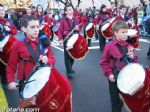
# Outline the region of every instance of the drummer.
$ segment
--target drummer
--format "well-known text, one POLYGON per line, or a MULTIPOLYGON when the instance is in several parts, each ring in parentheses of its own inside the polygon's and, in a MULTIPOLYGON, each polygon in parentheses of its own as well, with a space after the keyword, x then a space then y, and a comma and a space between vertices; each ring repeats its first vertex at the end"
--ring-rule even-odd
POLYGON ((62 44, 63 44, 64 48, 64 57, 66 70, 67 76, 70 80, 75 72, 72 67, 74 63, 74 59, 70 56, 66 50, 66 44, 67 42, 63 40, 67 38, 64 38, 76 27, 76 30, 74 31, 79 32, 79 27, 77 27, 77 26, 79 23, 75 17, 73 17, 73 7, 72 9, 71 5, 66 5, 64 9, 66 16, 63 18, 62 19, 60 22, 59 30, 58 31, 58 35, 59 43, 62 44))
MULTIPOLYGON (((0 43, 6 36, 10 35, 14 35, 13 36, 17 34, 17 29, 13 23, 10 19, 5 18, 5 10, 3 5, 1 3, 0 5, 0 24, 5 27, 0 30, 0 43), (3 31, 1 30, 3 29, 3 31)), ((3 52, 1 46, 0 48, 0 74, 3 87, 7 87, 6 74, 6 68, 5 64, 6 64, 8 59, 6 58, 9 56, 9 52, 7 52, 7 56, 6 57, 6 53, 3 52)), ((9 46, 11 46, 10 44, 9 46)))
MULTIPOLYGON (((17 73, 17 78, 20 82, 20 83, 26 79, 30 74, 35 66, 39 61, 44 64, 47 64, 53 67, 55 63, 55 62, 51 47, 50 45, 44 46, 44 49, 46 51, 45 49, 49 49, 48 50, 44 55, 44 52, 43 54, 39 45, 38 34, 39 36, 39 21, 35 16, 29 15, 31 16, 26 16, 22 21, 22 29, 25 33, 26 35, 26 39, 25 37, 24 41, 19 41, 15 43, 14 44, 12 47, 12 52, 11 52, 7 67, 6 71, 8 84, 10 90, 15 90, 19 89, 15 86, 18 85, 15 81, 15 73, 17 73)), ((19 88, 20 90, 21 92, 21 88, 19 88)))
POLYGON ((126 41, 127 37, 127 33, 128 25, 123 21, 118 21, 115 23, 114 24, 112 29, 115 37, 112 41, 113 42, 108 43, 105 48, 103 53, 102 58, 100 61, 100 66, 101 66, 105 76, 108 78, 109 86, 109 91, 111 100, 112 112, 121 112, 121 107, 122 109, 123 104, 119 97, 119 92, 120 92, 118 88, 117 87, 116 79, 119 72, 122 68, 130 62, 137 62, 137 56, 134 55, 134 48, 127 43, 126 41))

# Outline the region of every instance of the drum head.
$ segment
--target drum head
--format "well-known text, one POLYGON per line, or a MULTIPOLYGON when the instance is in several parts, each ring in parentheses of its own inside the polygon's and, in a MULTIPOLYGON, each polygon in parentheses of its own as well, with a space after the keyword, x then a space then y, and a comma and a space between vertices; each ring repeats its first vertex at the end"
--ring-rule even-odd
POLYGON ((28 81, 33 81, 32 82, 26 84, 23 89, 22 94, 23 98, 30 98, 37 94, 45 85, 49 79, 51 71, 51 67, 50 67, 46 66, 48 67, 43 67, 38 70, 33 74, 32 75, 29 79, 30 80, 26 80, 28 81), (36 80, 34 81, 31 80, 36 80))
POLYGON ((107 23, 103 25, 101 29, 101 31, 104 31, 109 27, 110 23, 107 23))
POLYGON ((67 42, 67 46, 66 44, 67 48, 67 50, 74 48, 73 47, 73 46, 77 40, 79 35, 80 34, 75 34, 69 38, 67 42))
POLYGON ((138 83, 142 84, 144 83, 145 77, 145 71, 141 65, 136 63, 132 63, 127 65, 120 71, 119 75, 118 73, 117 81, 117 85, 120 91, 127 94, 130 94, 131 89, 135 89, 134 90, 139 88, 136 88, 138 83))
POLYGON ((127 35, 129 36, 132 35, 130 36, 135 35, 139 32, 137 30, 133 29, 128 29, 127 35))
POLYGON ((90 30, 93 26, 94 24, 93 23, 89 23, 86 27, 86 31, 90 30))

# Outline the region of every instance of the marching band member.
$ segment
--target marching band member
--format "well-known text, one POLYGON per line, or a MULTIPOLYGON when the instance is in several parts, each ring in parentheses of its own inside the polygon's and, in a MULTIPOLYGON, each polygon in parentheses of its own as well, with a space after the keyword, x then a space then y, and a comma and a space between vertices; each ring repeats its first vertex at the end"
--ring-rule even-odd
POLYGON ((11 45, 12 45, 14 41, 15 41, 17 40, 13 37, 16 33, 17 35, 17 30, 13 23, 12 22, 12 21, 6 18, 4 18, 5 16, 5 10, 3 5, 1 3, 0 6, 0 27, 1 25, 0 30, 0 43, 1 41, 0 46, 0 74, 2 79, 1 80, 3 85, 6 85, 7 84, 6 79, 6 66, 5 64, 7 63, 10 53, 11 49, 11 45), (7 42, 4 40, 8 40, 7 42), (3 46, 1 45, 6 44, 3 46), (9 46, 8 44, 9 42, 9 46), (8 38, 10 39, 7 39, 8 38))
POLYGON ((44 17, 44 20, 48 25, 52 33, 50 41, 53 41, 54 33, 52 29, 56 24, 56 20, 54 19, 52 10, 48 10, 47 12, 47 16, 44 17))
MULTIPOLYGON (((52 67, 52 71, 49 80, 50 80, 48 89, 49 93, 50 94, 42 93, 42 96, 37 94, 34 99, 37 99, 35 100, 31 100, 33 101, 28 104, 26 104, 27 108, 28 106, 32 107, 36 107, 40 109, 40 112, 57 112, 58 110, 64 112, 71 112, 71 91, 70 86, 67 80, 61 75, 57 71, 54 67, 55 63, 55 61, 50 44, 49 45, 44 47, 45 51, 46 49, 49 50, 45 53, 42 53, 42 51, 40 47, 41 43, 40 44, 38 38, 39 30, 39 26, 40 26, 38 18, 34 16, 26 16, 22 21, 22 28, 26 35, 26 38, 22 41, 18 41, 13 45, 11 54, 8 62, 7 69, 7 78, 9 85, 9 89, 11 90, 15 90, 19 89, 15 86, 19 85, 16 83, 14 78, 15 76, 16 71, 18 71, 17 74, 17 78, 20 82, 20 84, 30 76, 32 71, 33 71, 37 63, 45 64, 50 66, 52 67), (48 103, 44 103, 44 107, 39 105, 43 102, 47 102, 43 99, 43 94, 45 94, 44 96, 48 95, 53 96, 48 101, 48 103), (53 99, 55 99, 55 101, 60 105, 53 105, 53 99), (56 91, 56 87, 57 89, 59 91, 56 91), (61 95, 61 100, 60 98, 61 95), (64 100, 66 101, 61 101, 64 100)), ((19 86, 19 88, 20 96, 22 96, 21 92, 24 90, 22 90, 22 86, 19 86)), ((20 106, 22 102, 27 100, 29 99, 22 99, 22 97, 20 97, 20 106)), ((43 75, 45 74, 40 74, 43 75)))
POLYGON ((119 15, 115 18, 115 22, 119 21, 122 20, 120 21, 125 21, 125 14, 127 9, 125 5, 121 5, 119 8, 119 15))
POLYGON ((79 30, 79 27, 75 26, 79 23, 76 18, 73 17, 73 7, 72 9, 71 5, 67 5, 64 9, 65 13, 66 13, 66 17, 62 18, 62 21, 61 19, 59 28, 58 32, 58 36, 59 42, 61 44, 63 44, 64 48, 64 57, 66 70, 67 76, 69 79, 72 78, 72 77, 75 72, 72 67, 74 63, 74 59, 71 57, 70 56, 67 51, 66 48, 66 41, 64 41, 65 38, 71 31, 72 30, 76 27, 76 30, 79 30))
POLYGON ((114 24, 112 29, 115 36, 115 37, 111 42, 107 44, 103 52, 102 58, 100 62, 100 64, 105 75, 108 79, 109 85, 109 89, 111 101, 112 112, 121 112, 121 109, 123 104, 119 97, 119 92, 120 92, 117 86, 116 79, 118 74, 122 68, 130 62, 137 62, 137 57, 134 56, 133 49, 135 49, 126 42, 127 36, 128 25, 123 21, 119 21, 114 24))
MULTIPOLYGON (((106 5, 102 4, 100 8, 100 14, 99 15, 100 21, 99 25, 100 23, 100 30, 102 26, 110 17, 110 15, 108 11, 107 13, 107 9, 106 5)), ((106 43, 106 39, 105 38, 102 34, 103 33, 100 33, 99 38, 100 51, 103 51, 106 43)))
MULTIPOLYGON (((26 16, 22 21, 22 30, 25 32, 26 36, 25 40, 23 41, 19 41, 15 42, 15 43, 12 48, 11 55, 10 55, 7 67, 7 78, 9 85, 10 89, 15 90, 17 89, 15 85, 16 85, 15 81, 14 80, 14 76, 17 69, 17 65, 19 64, 18 68, 18 72, 17 77, 21 81, 25 80, 27 78, 34 67, 40 55, 43 55, 40 53, 40 49, 38 44, 39 24, 38 19, 33 16, 26 16), (30 45, 32 48, 32 53, 29 51, 31 50, 27 49, 27 44, 31 44, 30 45), (34 52, 33 56, 36 52, 36 57, 32 57, 32 54, 34 52), (24 58, 28 58, 28 60, 24 60, 24 58)), ((48 46, 48 51, 47 56, 44 56, 39 59, 42 60, 43 63, 48 64, 52 66, 54 66, 55 61, 53 56, 52 51, 50 46, 48 46)))
POLYGON ((118 12, 115 2, 111 2, 111 7, 107 9, 107 12, 109 12, 111 18, 117 16, 118 14, 118 12))

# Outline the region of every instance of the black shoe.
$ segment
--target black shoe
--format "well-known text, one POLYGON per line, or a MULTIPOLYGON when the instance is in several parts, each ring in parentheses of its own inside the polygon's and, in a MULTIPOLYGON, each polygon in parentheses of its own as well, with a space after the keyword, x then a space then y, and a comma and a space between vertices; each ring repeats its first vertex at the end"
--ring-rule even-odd
POLYGON ((150 52, 149 53, 148 51, 147 56, 150 57, 150 52))
POLYGON ((67 77, 68 79, 72 79, 73 75, 73 73, 67 73, 67 77))

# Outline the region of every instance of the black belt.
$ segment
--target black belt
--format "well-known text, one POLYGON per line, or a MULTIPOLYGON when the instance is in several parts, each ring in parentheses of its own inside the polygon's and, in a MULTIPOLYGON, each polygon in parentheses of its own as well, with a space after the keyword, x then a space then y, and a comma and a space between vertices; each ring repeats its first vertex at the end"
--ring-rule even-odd
POLYGON ((35 61, 33 60, 29 60, 31 59, 19 57, 20 60, 28 62, 35 63, 35 61))

